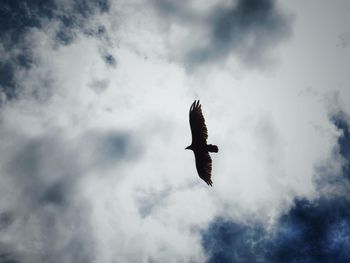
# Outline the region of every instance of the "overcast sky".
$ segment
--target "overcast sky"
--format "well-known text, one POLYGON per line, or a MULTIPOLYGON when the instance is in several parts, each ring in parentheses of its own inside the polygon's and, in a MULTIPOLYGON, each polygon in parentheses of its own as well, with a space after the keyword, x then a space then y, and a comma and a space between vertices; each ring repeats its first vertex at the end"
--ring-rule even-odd
POLYGON ((0 262, 32 263, 43 262, 238 262, 250 263, 307 262, 350 262, 350 0, 276 1, 272 0, 195 0, 183 1, 161 0, 86 0, 12 1, 2 0, 0 9, 0 262), (192 142, 187 113, 194 99, 200 99, 209 133, 208 142, 219 146, 219 153, 213 155, 212 188, 198 177, 192 152, 183 150, 192 142))

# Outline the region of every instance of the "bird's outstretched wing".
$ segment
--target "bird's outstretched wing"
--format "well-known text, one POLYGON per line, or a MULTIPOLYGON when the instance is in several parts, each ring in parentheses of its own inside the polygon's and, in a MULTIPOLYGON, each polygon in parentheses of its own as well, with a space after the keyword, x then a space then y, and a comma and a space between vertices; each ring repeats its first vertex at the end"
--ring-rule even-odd
POLYGON ((204 180, 208 185, 212 186, 211 176, 212 166, 212 160, 208 152, 200 151, 202 152, 195 152, 196 167, 200 178, 204 180))
POLYGON ((201 106, 199 100, 198 101, 194 101, 190 108, 189 117, 190 124, 192 136, 192 144, 206 144, 207 139, 208 137, 208 133, 207 128, 205 124, 205 120, 203 115, 202 113, 201 106))

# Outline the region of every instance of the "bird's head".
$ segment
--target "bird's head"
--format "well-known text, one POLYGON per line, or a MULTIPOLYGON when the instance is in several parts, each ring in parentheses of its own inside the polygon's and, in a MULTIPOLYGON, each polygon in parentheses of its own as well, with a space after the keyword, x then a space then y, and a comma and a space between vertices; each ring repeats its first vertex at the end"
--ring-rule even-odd
POLYGON ((189 146, 184 149, 190 150, 193 150, 192 145, 189 146))

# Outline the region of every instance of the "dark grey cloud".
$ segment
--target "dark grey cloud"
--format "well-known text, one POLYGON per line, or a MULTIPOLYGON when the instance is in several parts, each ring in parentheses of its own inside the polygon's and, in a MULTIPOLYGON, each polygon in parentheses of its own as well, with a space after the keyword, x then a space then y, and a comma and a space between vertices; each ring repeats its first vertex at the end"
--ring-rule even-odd
POLYGON ((3 253, 0 252, 0 262, 3 263, 21 263, 14 257, 15 256, 8 253, 7 252, 3 253))
MULTIPOLYGON (((17 138, 15 143, 12 147, 12 152, 8 152, 5 163, 5 168, 2 172, 2 179, 8 182, 7 191, 2 193, 2 198, 13 196, 6 205, 6 210, 2 211, 3 231, 13 235, 13 239, 10 241, 11 247, 7 254, 14 258, 20 259, 28 253, 28 257, 33 259, 24 261, 32 262, 35 257, 41 262, 72 262, 83 253, 88 252, 88 257, 92 259, 94 250, 84 248, 93 242, 92 233, 89 229, 88 212, 86 205, 75 193, 77 183, 83 171, 74 153, 61 138, 54 136, 48 136, 33 139, 17 138), (31 248, 30 240, 35 238, 38 246, 44 250, 31 248), (77 252, 72 245, 79 245, 81 251, 77 252)), ((84 262, 91 262, 90 259, 84 262)))
POLYGON ((212 12, 209 19, 211 28, 210 33, 211 38, 207 46, 191 51, 188 55, 188 59, 189 63, 194 64, 216 60, 225 59, 231 52, 241 58, 245 62, 249 64, 253 64, 262 60, 265 56, 265 52, 290 34, 291 30, 288 18, 281 13, 276 7, 275 2, 270 0, 240 0, 230 8, 226 9, 222 8, 218 8, 212 12))
MULTIPOLYGON (((8 99, 12 99, 14 98, 16 94, 14 80, 14 71, 13 67, 11 63, 6 61, 4 62, 0 62, 0 74, 1 78, 0 79, 0 83, 1 91, 6 95, 8 99)), ((1 100, 0 102, 0 107, 1 105, 1 100)))
MULTIPOLYGON (((190 50, 186 52, 184 61, 190 70, 204 64, 224 61, 231 55, 241 60, 244 64, 253 66, 263 64, 269 58, 272 48, 291 35, 291 17, 278 8, 274 0, 242 0, 232 1, 231 5, 223 4, 215 4, 209 11, 202 14, 195 12, 187 5, 164 0, 155 1, 156 6, 163 16, 165 20, 171 21, 173 18, 176 23, 181 23, 188 28, 194 27, 193 31, 195 35, 198 30, 205 31, 205 37, 197 41, 190 50)), ((189 41, 193 41, 192 37, 189 41)))
POLYGON ((89 85, 89 87, 93 90, 98 94, 102 93, 104 91, 108 88, 109 84, 109 81, 106 79, 103 79, 99 80, 93 80, 89 85))
POLYGON ((343 48, 347 48, 349 46, 350 42, 350 32, 345 32, 347 33, 343 33, 339 35, 338 43, 338 47, 339 46, 343 48))
POLYGON ((89 164, 95 169, 105 169, 106 167, 111 168, 109 167, 117 165, 121 162, 133 162, 138 160, 142 156, 143 150, 143 146, 142 142, 138 141, 132 133, 116 131, 107 131, 103 132, 92 132, 85 135, 81 141, 85 141, 86 147, 87 145, 86 151, 91 153, 87 159, 89 164))
POLYGON ((1 231, 7 228, 13 221, 13 214, 11 212, 5 211, 0 214, 0 231, 1 231))
POLYGON ((136 145, 131 135, 125 132, 111 131, 106 132, 91 132, 86 134, 77 142, 73 145, 62 137, 58 135, 45 136, 29 139, 17 137, 17 142, 12 146, 11 153, 5 159, 4 172, 14 183, 24 196, 26 196, 28 201, 32 201, 39 205, 48 203, 55 205, 60 205, 64 206, 71 197, 74 192, 74 188, 78 181, 89 171, 93 169, 98 170, 117 165, 122 161, 134 161, 138 159, 142 153, 141 144, 136 145))
POLYGON ((54 183, 47 188, 43 193, 40 198, 40 201, 44 204, 50 204, 58 206, 63 206, 67 204, 69 197, 66 193, 70 192, 70 186, 71 186, 68 181, 69 180, 58 180, 60 181, 54 183))
POLYGON ((170 195, 172 189, 168 187, 159 191, 153 190, 151 189, 147 191, 143 190, 142 192, 141 190, 136 192, 137 198, 136 198, 138 205, 138 211, 141 217, 144 218, 150 215, 156 210, 163 207, 166 203, 167 199, 170 195))
MULTIPOLYGON (((2 157, 1 166, 2 190, 1 194, 2 200, 9 201, 0 205, 0 234, 11 235, 10 239, 5 240, 0 236, 0 259, 4 262, 22 262, 22 259, 28 257, 23 262, 93 262, 96 256, 94 231, 91 226, 89 204, 83 195, 77 190, 85 175, 94 171, 99 176, 103 175, 104 169, 119 165, 124 161, 135 161, 141 154, 141 145, 136 145, 130 133, 115 131, 91 131, 73 143, 62 134, 52 133, 47 132, 48 135, 31 138, 15 133, 11 135, 10 143, 1 145, 2 152, 6 152, 6 156, 2 157), (35 239, 35 247, 31 241, 35 239)), ((11 134, 2 133, 6 138, 11 134)))
POLYGON ((117 63, 116 60, 113 55, 106 53, 108 54, 103 55, 103 59, 107 65, 112 66, 110 67, 115 67, 117 63))
POLYGON ((174 20, 178 22, 196 22, 197 20, 201 20, 201 16, 197 15, 188 5, 189 4, 185 1, 181 1, 161 0, 153 0, 153 3, 165 20, 174 20))

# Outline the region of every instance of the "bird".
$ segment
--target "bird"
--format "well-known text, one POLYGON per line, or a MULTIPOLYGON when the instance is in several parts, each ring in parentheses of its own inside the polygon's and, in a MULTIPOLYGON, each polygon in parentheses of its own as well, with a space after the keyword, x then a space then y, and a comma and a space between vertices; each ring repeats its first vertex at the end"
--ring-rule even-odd
POLYGON ((187 150, 192 150, 195 157, 196 167, 199 177, 206 182, 208 186, 212 186, 211 174, 212 168, 212 160, 208 152, 218 152, 218 146, 210 144, 207 144, 208 133, 204 117, 202 113, 200 101, 195 100, 192 104, 189 111, 189 119, 192 137, 192 144, 185 148, 187 150))

